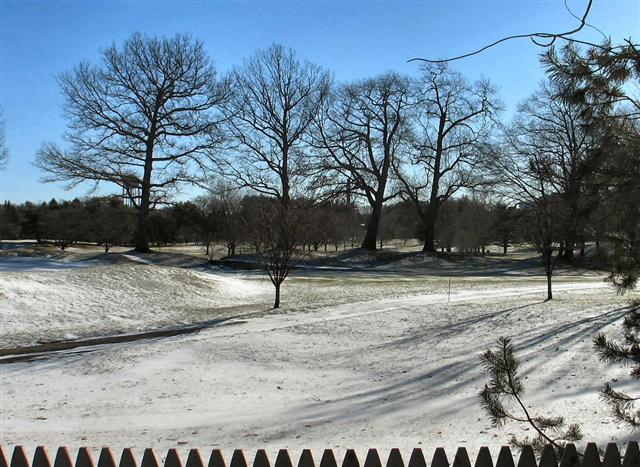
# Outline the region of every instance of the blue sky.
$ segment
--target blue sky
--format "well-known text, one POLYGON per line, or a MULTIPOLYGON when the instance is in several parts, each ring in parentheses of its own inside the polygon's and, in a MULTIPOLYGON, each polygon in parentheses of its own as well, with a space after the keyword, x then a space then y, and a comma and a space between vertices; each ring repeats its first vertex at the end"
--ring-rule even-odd
MULTIPOLYGON (((419 65, 405 62, 415 56, 444 57, 464 52, 508 34, 539 31, 560 31, 573 27, 576 22, 564 9, 562 0, 430 1, 260 1, 75 1, 30 1, 0 0, 0 66, 1 70, 0 97, 11 158, 7 170, 1 173, 1 199, 15 202, 70 198, 87 194, 86 186, 66 192, 61 184, 43 184, 39 180, 42 174, 32 164, 41 142, 61 142, 65 127, 61 109, 62 99, 54 76, 85 60, 97 63, 102 49, 114 43, 119 44, 137 30, 150 35, 170 36, 176 33, 188 33, 204 42, 218 69, 223 73, 258 49, 276 42, 294 48, 299 56, 331 69, 337 81, 347 81, 371 76, 390 70, 416 75, 419 65)), ((452 64, 470 78, 487 77, 497 86, 509 112, 534 89, 543 76, 538 60, 540 49, 525 41, 504 44, 477 56, 452 64)), ((640 41, 640 0, 596 0, 589 21, 617 41, 630 37, 640 41)), ((587 2, 583 0, 569 0, 570 7, 580 15, 587 2)), ((599 40, 599 33, 589 30, 580 35, 582 39, 599 40)))

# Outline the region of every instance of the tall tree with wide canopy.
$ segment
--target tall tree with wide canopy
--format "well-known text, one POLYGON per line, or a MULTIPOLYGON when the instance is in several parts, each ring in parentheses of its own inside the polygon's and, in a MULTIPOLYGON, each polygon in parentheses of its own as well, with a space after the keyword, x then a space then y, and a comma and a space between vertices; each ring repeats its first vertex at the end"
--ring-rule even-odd
POLYGON ((356 194, 365 198, 371 209, 366 232, 361 247, 371 251, 376 250, 378 233, 384 203, 398 196, 398 191, 390 181, 393 177, 393 169, 403 154, 410 150, 412 136, 410 116, 415 104, 414 88, 410 79, 397 73, 388 73, 374 78, 342 86, 336 90, 322 113, 318 115, 315 126, 314 141, 319 159, 315 186, 328 192, 356 194))
POLYGON ((194 182, 194 173, 204 168, 222 139, 220 107, 227 97, 229 86, 216 80, 216 72, 201 43, 181 34, 171 38, 152 38, 136 33, 120 47, 113 45, 102 52, 102 63, 95 65, 83 62, 74 69, 59 76, 58 80, 65 99, 64 110, 69 129, 65 136, 69 147, 63 148, 53 143, 44 143, 39 151, 36 164, 46 173, 43 180, 67 182, 69 188, 86 181, 98 184, 106 182, 118 185, 124 194, 138 210, 135 250, 149 252, 149 213, 156 204, 164 202, 181 183, 194 182))
POLYGON ((471 84, 461 73, 450 70, 446 64, 425 65, 418 87, 418 101, 416 121, 416 138, 412 169, 403 171, 399 166, 397 172, 403 187, 403 196, 412 201, 422 222, 424 239, 423 252, 436 252, 435 234, 438 211, 443 204, 461 189, 474 187, 480 180, 478 167, 486 155, 486 148, 495 125, 494 116, 500 109, 500 104, 495 95, 495 90, 489 82, 482 80, 471 84))
POLYGON ((240 186, 249 188, 261 194, 275 197, 284 211, 289 208, 293 190, 303 185, 305 177, 308 173, 308 152, 305 142, 311 123, 323 104, 330 90, 331 74, 314 64, 299 60, 293 50, 275 44, 265 50, 260 50, 231 73, 230 80, 233 86, 232 97, 225 107, 229 122, 228 128, 234 142, 221 166, 222 172, 240 186))

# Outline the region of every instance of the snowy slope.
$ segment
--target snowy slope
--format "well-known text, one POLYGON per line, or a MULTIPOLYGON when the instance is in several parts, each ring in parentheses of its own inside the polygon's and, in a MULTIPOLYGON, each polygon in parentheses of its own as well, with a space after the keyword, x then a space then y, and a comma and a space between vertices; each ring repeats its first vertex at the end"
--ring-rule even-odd
MULTIPOLYGON (((626 299, 616 295, 599 280, 582 282, 574 278, 556 287, 556 301, 544 302, 544 283, 527 283, 470 281, 453 290, 451 305, 439 281, 429 291, 427 282, 398 279, 371 276, 362 279, 366 287, 353 286, 354 278, 341 282, 304 276, 288 286, 291 301, 298 292, 307 302, 298 311, 239 320, 236 325, 208 329, 195 334, 105 346, 90 352, 66 352, 43 360, 2 365, 1 444, 102 445, 164 448, 187 442, 188 446, 256 449, 347 447, 409 448, 465 445, 473 449, 487 444, 495 448, 507 441, 511 433, 528 434, 526 426, 510 425, 502 430, 492 429, 476 398, 485 380, 478 356, 501 335, 512 336, 523 361, 527 402, 547 414, 564 415, 569 422, 581 421, 588 441, 626 440, 630 434, 610 420, 596 392, 610 378, 625 380, 624 371, 603 368, 593 352, 591 339, 595 332, 613 330, 623 315, 626 299), (387 294, 372 301, 364 300, 364 291, 387 294), (315 306, 310 297, 324 297, 315 306)), ((132 266, 130 279, 139 278, 138 287, 162 300, 186 301, 193 292, 153 290, 147 281, 168 281, 166 276, 143 276, 143 266, 132 266)), ((216 278, 201 277, 215 291, 216 278)), ((203 293, 193 303, 207 299, 203 293)), ((179 283, 193 283, 191 276, 179 283)))
POLYGON ((142 264, 106 264, 94 261, 65 262, 39 258, 0 258, 0 348, 8 348, 67 339, 135 331, 209 320, 217 317, 238 314, 236 307, 266 300, 272 292, 265 282, 244 280, 235 276, 174 267, 159 267, 142 264))

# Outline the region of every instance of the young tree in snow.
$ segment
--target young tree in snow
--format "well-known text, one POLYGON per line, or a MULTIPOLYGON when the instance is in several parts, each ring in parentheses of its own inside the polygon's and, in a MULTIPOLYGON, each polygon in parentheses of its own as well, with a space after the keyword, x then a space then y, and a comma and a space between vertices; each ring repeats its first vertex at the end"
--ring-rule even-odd
POLYGON ((505 143, 498 149, 487 163, 493 175, 497 193, 510 202, 518 205, 527 228, 523 233, 526 240, 535 245, 542 258, 544 268, 547 279, 547 300, 553 299, 552 284, 552 277, 555 266, 554 252, 557 248, 560 235, 559 221, 562 210, 562 204, 554 186, 550 181, 550 175, 552 171, 553 159, 546 154, 536 132, 529 131, 525 121, 517 120, 506 133, 505 143))
POLYGON ((215 237, 225 242, 227 249, 227 256, 232 256, 236 254, 236 249, 240 241, 248 239, 245 231, 247 224, 241 213, 243 199, 236 187, 221 179, 210 182, 207 189, 208 194, 201 198, 201 202, 205 210, 210 213, 215 213, 215 220, 216 224, 215 237))
POLYGON ((398 196, 398 191, 391 183, 394 165, 400 163, 399 159, 409 148, 412 136, 410 125, 410 113, 415 105, 414 89, 410 79, 396 73, 390 73, 373 78, 342 86, 334 92, 323 111, 316 120, 314 142, 319 160, 314 185, 327 192, 355 194, 364 198, 372 210, 361 248, 372 251, 376 250, 378 233, 384 203, 398 196))
POLYGON ((521 447, 528 444, 541 453, 546 444, 551 444, 556 450, 561 452, 565 443, 579 441, 583 437, 579 425, 575 424, 566 425, 564 417, 548 417, 531 413, 530 407, 526 405, 523 399, 525 389, 519 374, 520 361, 516 356, 510 339, 502 337, 498 340, 496 350, 487 350, 482 356, 482 363, 489 376, 489 380, 479 395, 483 407, 494 426, 501 426, 509 421, 528 423, 536 432, 536 438, 521 440, 513 436, 510 444, 521 447))
POLYGON ((133 208, 124 206, 122 200, 116 197, 106 199, 99 198, 90 200, 85 203, 86 210, 89 215, 89 239, 104 247, 105 253, 108 253, 112 246, 129 244, 134 239, 135 229, 135 211, 133 208))
POLYGON ((267 209, 262 212, 262 230, 263 250, 260 255, 262 266, 267 273, 275 289, 274 309, 280 308, 281 300, 281 286, 294 268, 307 254, 301 245, 305 235, 305 223, 302 215, 302 211, 295 207, 291 207, 285 211, 276 206, 271 205, 271 210, 267 209))
POLYGON ((492 230, 495 239, 501 244, 503 251, 503 255, 507 254, 509 245, 513 242, 517 235, 517 226, 519 215, 518 210, 503 203, 499 203, 493 207, 494 219, 492 230))
POLYGON ((44 239, 51 242, 63 251, 68 247, 81 240, 86 240, 89 236, 89 218, 82 203, 77 199, 70 202, 58 203, 54 200, 51 201, 42 216, 43 231, 44 239))
POLYGON ((82 62, 73 70, 59 76, 59 82, 65 99, 64 110, 69 123, 69 130, 65 137, 69 147, 64 149, 53 143, 45 143, 38 152, 37 164, 46 174, 43 180, 68 182, 69 188, 85 181, 98 183, 106 182, 118 185, 138 210, 135 249, 142 252, 149 251, 150 210, 158 203, 164 201, 180 183, 193 181, 194 169, 203 169, 213 150, 219 147, 221 140, 219 107, 227 97, 228 87, 216 81, 216 73, 201 43, 181 34, 169 39, 150 38, 136 33, 120 47, 111 46, 102 53, 103 61, 98 66, 82 62))

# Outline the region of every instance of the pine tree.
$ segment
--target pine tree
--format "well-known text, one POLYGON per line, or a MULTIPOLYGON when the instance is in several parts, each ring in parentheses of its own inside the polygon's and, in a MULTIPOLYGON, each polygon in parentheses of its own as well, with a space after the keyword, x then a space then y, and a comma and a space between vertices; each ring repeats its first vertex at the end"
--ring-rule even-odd
MULTIPOLYGON (((601 361, 611 365, 618 365, 631 368, 630 375, 634 381, 640 380, 640 299, 631 303, 629 311, 622 323, 623 337, 622 342, 614 341, 602 334, 598 334, 594 340, 595 347, 601 361)), ((635 431, 640 430, 640 410, 636 405, 636 401, 640 400, 640 396, 631 396, 624 392, 615 390, 610 383, 606 383, 601 393, 601 397, 610 408, 614 418, 623 423, 635 431)))
POLYGON ((487 350, 482 356, 483 365, 490 377, 489 381, 479 395, 483 407, 490 418, 493 425, 499 427, 510 421, 528 423, 537 433, 536 437, 532 439, 527 438, 521 439, 513 436, 510 441, 512 445, 520 448, 525 445, 531 445, 536 451, 541 452, 546 445, 551 444, 560 455, 565 444, 581 440, 583 435, 578 424, 566 424, 563 416, 549 417, 536 414, 532 414, 523 401, 524 388, 518 372, 520 361, 516 356, 510 338, 502 337, 498 340, 496 350, 487 350))

